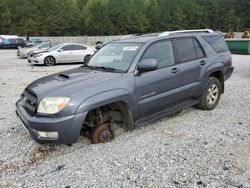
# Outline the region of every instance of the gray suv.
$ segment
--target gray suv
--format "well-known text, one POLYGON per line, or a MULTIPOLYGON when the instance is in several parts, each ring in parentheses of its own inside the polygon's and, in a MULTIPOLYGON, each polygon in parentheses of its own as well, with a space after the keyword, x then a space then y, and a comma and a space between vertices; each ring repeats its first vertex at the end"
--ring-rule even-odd
POLYGON ((22 121, 25 128, 34 140, 40 143, 62 143, 70 145, 76 141, 81 134, 90 137, 94 143, 101 143, 109 141, 114 137, 115 131, 114 127, 118 125, 127 130, 147 124, 169 114, 194 105, 204 110, 211 110, 215 108, 224 92, 224 81, 230 77, 233 71, 231 55, 223 38, 211 30, 189 30, 183 31, 167 32, 137 36, 108 43, 92 56, 88 63, 80 67, 41 78, 28 85, 21 95, 16 104, 16 112, 22 121))

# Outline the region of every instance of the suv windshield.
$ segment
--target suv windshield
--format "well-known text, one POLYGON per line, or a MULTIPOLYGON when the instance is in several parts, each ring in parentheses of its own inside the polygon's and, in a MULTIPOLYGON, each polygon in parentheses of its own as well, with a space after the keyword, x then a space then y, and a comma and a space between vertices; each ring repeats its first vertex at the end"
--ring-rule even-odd
POLYGON ((106 45, 99 50, 90 60, 87 66, 97 68, 102 68, 108 70, 118 70, 124 72, 126 72, 130 66, 137 53, 141 47, 143 43, 124 43, 120 42, 122 43, 111 43, 106 45))

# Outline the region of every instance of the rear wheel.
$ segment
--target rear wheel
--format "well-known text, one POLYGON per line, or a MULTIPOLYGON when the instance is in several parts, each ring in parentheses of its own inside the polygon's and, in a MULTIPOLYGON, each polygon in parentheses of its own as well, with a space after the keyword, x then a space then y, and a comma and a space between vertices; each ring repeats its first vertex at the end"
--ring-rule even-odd
POLYGON ((51 56, 49 56, 45 58, 44 61, 44 65, 48 66, 52 66, 55 65, 55 58, 51 56))
POLYGON ((200 99, 200 101, 197 105, 198 108, 205 110, 212 110, 216 107, 219 102, 221 94, 221 84, 219 80, 217 78, 213 77, 209 77, 209 78, 207 82, 206 86, 203 91, 202 95, 200 99))
POLYGON ((84 64, 87 63, 91 56, 92 55, 86 55, 84 58, 84 64))

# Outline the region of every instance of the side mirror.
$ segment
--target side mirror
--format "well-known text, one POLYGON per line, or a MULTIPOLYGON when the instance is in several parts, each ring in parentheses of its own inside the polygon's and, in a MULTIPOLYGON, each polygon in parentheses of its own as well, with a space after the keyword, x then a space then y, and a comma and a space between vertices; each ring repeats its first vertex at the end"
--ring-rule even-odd
POLYGON ((61 52, 64 50, 61 48, 56 51, 61 52))
POLYGON ((156 59, 145 59, 147 60, 143 60, 142 63, 141 61, 138 67, 138 70, 140 73, 145 72, 153 71, 158 69, 158 63, 156 59))

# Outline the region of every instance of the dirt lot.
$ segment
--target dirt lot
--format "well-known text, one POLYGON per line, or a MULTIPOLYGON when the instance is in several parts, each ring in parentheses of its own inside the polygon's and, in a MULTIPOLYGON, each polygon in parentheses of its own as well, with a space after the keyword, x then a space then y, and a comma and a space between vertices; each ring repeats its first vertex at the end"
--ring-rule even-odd
POLYGON ((16 58, 16 50, 0 50, 0 162, 0 187, 133 187, 250 187, 250 56, 233 55, 235 70, 233 75, 226 83, 226 90, 217 108, 212 111, 202 111, 194 108, 190 108, 173 117, 165 118, 151 125, 130 132, 122 133, 111 142, 106 144, 92 145, 88 139, 81 137, 73 146, 59 145, 51 146, 38 144, 33 141, 23 128, 20 121, 15 114, 15 103, 23 90, 30 82, 45 75, 79 66, 80 65, 62 65, 53 67, 29 66, 26 60, 16 58))

